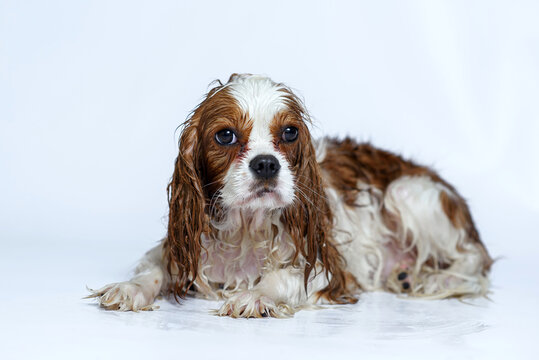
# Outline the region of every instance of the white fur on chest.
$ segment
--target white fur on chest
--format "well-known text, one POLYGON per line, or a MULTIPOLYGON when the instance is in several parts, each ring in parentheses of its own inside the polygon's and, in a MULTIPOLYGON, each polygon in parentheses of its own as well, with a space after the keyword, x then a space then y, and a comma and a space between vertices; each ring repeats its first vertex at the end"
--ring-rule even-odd
POLYGON ((214 224, 217 236, 202 236, 202 249, 198 286, 205 296, 214 297, 227 296, 239 290, 249 289, 253 288, 263 275, 267 272, 289 264, 295 254, 295 248, 289 235, 284 231, 284 227, 280 220, 280 211, 267 211, 259 210, 254 212, 246 213, 239 210, 231 210, 227 216, 226 221, 219 224, 214 224))

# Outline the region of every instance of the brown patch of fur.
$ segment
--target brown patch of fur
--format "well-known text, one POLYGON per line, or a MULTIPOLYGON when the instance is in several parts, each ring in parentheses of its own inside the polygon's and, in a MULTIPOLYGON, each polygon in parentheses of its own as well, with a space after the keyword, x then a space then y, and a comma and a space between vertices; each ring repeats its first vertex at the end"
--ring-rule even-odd
MULTIPOLYGON (((483 255, 484 265, 484 272, 488 272, 493 261, 481 241, 465 200, 458 194, 454 187, 445 181, 431 169, 414 163, 390 152, 376 148, 368 143, 358 143, 349 138, 340 141, 335 139, 329 139, 326 156, 321 165, 324 171, 329 174, 330 183, 341 195, 345 203, 350 206, 356 206, 355 201, 360 190, 356 187, 358 181, 374 186, 384 193, 391 182, 403 176, 429 176, 431 180, 442 184, 452 192, 455 196, 450 196, 444 192, 439 195, 442 207, 454 226, 458 228, 464 228, 470 240, 477 243, 483 255)), ((388 228, 393 231, 397 231, 399 226, 399 219, 393 214, 388 213, 385 208, 382 208, 382 216, 388 228)), ((444 268, 447 264, 438 264, 444 268)))
POLYGON ((448 185, 432 171, 425 167, 421 167, 410 161, 405 160, 393 153, 376 148, 367 143, 358 143, 348 137, 343 140, 329 139, 327 153, 325 158, 321 165, 326 172, 330 175, 331 185, 341 193, 346 204, 354 207, 358 191, 357 184, 358 180, 384 191, 385 191, 390 183, 400 177, 406 175, 414 176, 428 175, 435 181, 448 185))

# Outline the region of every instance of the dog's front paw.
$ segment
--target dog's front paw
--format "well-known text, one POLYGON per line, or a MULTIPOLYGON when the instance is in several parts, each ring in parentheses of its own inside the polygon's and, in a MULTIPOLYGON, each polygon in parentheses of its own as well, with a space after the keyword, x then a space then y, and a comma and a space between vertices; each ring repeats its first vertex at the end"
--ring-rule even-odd
POLYGON ((294 310, 289 306, 284 304, 277 304, 270 298, 253 291, 245 291, 234 295, 225 301, 224 305, 217 311, 217 315, 222 316, 229 316, 235 318, 251 318, 272 317, 283 318, 292 316, 294 314, 294 310))
POLYGON ((100 306, 108 310, 130 311, 153 310, 159 308, 158 306, 154 306, 153 303, 154 299, 143 291, 142 287, 140 285, 130 282, 117 283, 109 284, 97 290, 87 289, 92 293, 84 298, 95 298, 99 301, 100 306))

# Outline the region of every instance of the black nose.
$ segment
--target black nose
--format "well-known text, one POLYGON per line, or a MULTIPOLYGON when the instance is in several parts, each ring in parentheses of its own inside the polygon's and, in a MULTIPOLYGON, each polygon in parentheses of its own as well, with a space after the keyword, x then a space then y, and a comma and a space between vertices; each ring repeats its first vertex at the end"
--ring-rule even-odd
POLYGON ((263 179, 270 179, 276 176, 280 168, 279 162, 275 156, 271 155, 259 155, 252 159, 249 165, 252 171, 256 177, 263 179))

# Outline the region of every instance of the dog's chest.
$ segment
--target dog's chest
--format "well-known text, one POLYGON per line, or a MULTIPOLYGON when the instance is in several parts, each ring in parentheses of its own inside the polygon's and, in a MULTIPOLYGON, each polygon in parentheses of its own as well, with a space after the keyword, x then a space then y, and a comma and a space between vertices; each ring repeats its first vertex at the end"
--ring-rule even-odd
POLYGON ((244 289, 253 287, 264 273, 288 264, 294 256, 295 248, 289 235, 284 232, 282 224, 274 217, 269 217, 263 225, 254 230, 248 227, 239 227, 232 231, 218 231, 212 236, 203 236, 202 241, 203 248, 201 256, 200 276, 204 282, 212 288, 218 287, 227 290, 233 290, 244 289))
POLYGON ((207 250, 202 252, 202 274, 207 277, 207 280, 212 283, 221 284, 224 288, 251 287, 262 274, 262 270, 267 257, 268 248, 267 243, 264 239, 254 239, 250 237, 242 236, 234 236, 236 237, 208 238, 204 241, 204 246, 207 250))

